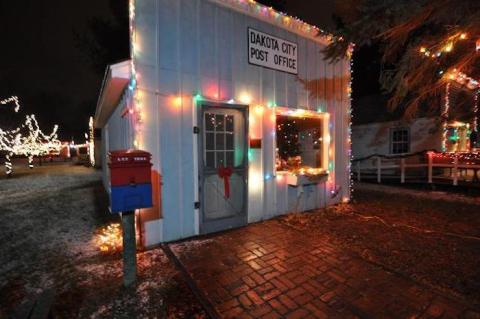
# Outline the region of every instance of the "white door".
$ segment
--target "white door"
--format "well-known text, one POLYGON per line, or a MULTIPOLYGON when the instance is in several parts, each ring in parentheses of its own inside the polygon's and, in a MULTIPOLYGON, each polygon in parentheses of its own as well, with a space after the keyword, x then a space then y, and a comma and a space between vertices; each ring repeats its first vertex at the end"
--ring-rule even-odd
POLYGON ((246 185, 247 171, 247 158, 246 112, 245 108, 231 106, 204 104, 201 109, 200 148, 200 165, 201 173, 200 177, 201 211, 201 233, 208 233, 241 226, 246 224, 247 192, 246 185))

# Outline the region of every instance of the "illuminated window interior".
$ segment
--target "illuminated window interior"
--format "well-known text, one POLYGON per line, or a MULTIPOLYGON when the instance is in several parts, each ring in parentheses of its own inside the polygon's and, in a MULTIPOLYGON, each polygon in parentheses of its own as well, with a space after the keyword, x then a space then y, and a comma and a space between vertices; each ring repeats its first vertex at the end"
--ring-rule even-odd
POLYGON ((326 167, 325 158, 326 142, 324 139, 325 129, 324 119, 319 116, 312 117, 306 116, 291 115, 280 113, 276 115, 276 165, 277 171, 283 171, 298 172, 304 170, 314 170, 318 172, 326 167))
POLYGON ((446 140, 446 144, 447 152, 465 152, 469 150, 469 137, 471 132, 468 124, 461 122, 452 122, 447 125, 446 140))

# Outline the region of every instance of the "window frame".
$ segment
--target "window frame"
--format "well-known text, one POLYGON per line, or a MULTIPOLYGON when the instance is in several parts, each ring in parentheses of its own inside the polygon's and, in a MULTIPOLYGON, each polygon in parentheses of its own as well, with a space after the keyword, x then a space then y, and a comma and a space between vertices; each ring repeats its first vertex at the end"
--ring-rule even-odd
MULTIPOLYGON (((322 124, 321 125, 322 131, 321 135, 322 139, 322 145, 320 149, 322 155, 321 162, 321 166, 317 168, 324 170, 327 174, 332 169, 333 169, 330 165, 332 161, 331 156, 332 152, 330 148, 332 143, 331 133, 330 118, 330 113, 326 112, 317 112, 300 108, 280 107, 277 106, 273 114, 275 115, 274 125, 275 133, 277 126, 277 115, 290 116, 293 118, 298 117, 315 118, 320 120, 322 124)), ((273 144, 274 148, 274 152, 276 152, 277 146, 277 134, 275 134, 274 142, 273 144)), ((285 173, 289 171, 283 170, 276 170, 276 173, 285 173)), ((274 160, 275 162, 275 155, 274 160)))
MULTIPOLYGON (((390 155, 399 155, 406 154, 410 153, 411 149, 411 139, 410 128, 408 127, 397 127, 393 128, 390 128, 389 141, 389 151, 390 155), (394 141, 394 136, 395 132, 399 132, 400 131, 406 131, 407 133, 407 140, 394 141), (406 152, 394 152, 394 145, 403 145, 406 144, 406 152)), ((403 147, 400 149, 403 150, 403 147)))
MULTIPOLYGON (((227 165, 229 164, 227 160, 228 153, 234 154, 235 150, 234 143, 235 129, 234 120, 234 116, 227 114, 223 114, 204 112, 203 125, 204 129, 203 138, 204 139, 203 144, 203 158, 205 167, 216 169, 221 165, 226 167, 230 166, 234 167, 234 163, 231 165, 227 165), (213 114, 215 123, 214 122, 213 130, 209 130, 207 127, 207 119, 206 117, 213 114), (213 148, 209 149, 207 146, 207 134, 213 134, 213 148), (213 154, 213 159, 214 167, 208 166, 207 154, 213 154), (223 129, 219 130, 217 126, 217 117, 222 117, 223 125, 223 129), (227 147, 227 137, 228 135, 232 136, 233 142, 231 149, 227 147), (217 138, 220 136, 224 137, 223 138, 223 148, 218 148, 217 138), (232 118, 232 130, 228 130, 227 125, 227 120, 228 116, 232 118), (218 155, 222 153, 223 159, 223 164, 218 165, 218 155)), ((234 162, 234 156, 233 159, 234 162)))

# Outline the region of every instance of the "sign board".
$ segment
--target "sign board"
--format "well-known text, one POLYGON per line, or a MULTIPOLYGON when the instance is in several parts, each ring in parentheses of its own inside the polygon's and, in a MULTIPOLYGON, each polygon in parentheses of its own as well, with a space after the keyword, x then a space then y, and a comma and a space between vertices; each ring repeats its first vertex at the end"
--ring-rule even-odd
POLYGON ((260 66, 293 74, 298 74, 297 66, 298 68, 298 48, 297 44, 256 30, 248 27, 248 63, 260 66))

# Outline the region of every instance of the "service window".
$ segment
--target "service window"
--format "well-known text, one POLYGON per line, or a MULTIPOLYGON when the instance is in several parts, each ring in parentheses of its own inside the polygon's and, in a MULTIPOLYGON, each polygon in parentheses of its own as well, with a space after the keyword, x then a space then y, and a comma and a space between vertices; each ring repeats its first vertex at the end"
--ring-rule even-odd
POLYGON ((408 128, 394 128, 396 129, 391 129, 390 134, 390 153, 393 154, 402 154, 409 153, 410 151, 410 133, 408 128))
POLYGON ((324 150, 325 142, 323 137, 324 127, 324 120, 319 117, 306 117, 290 116, 281 114, 277 114, 276 119, 276 165, 277 171, 284 171, 297 172, 302 169, 314 169, 318 171, 325 167, 324 158, 324 150))

